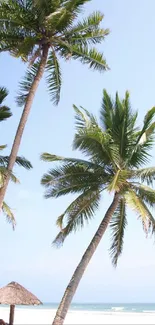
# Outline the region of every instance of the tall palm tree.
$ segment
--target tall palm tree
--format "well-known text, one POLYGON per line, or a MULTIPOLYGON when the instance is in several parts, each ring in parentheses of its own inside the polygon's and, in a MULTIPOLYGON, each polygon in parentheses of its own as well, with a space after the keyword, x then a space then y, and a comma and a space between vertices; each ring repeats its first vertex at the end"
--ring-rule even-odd
POLYGON ((118 257, 122 253, 123 245, 124 231, 127 224, 127 206, 131 207, 138 215, 141 219, 143 228, 146 233, 150 231, 154 232, 155 228, 155 220, 151 211, 151 207, 155 206, 155 191, 150 186, 155 178, 155 167, 144 168, 150 157, 150 150, 154 144, 155 124, 153 120, 155 113, 155 107, 148 111, 141 129, 136 125, 137 117, 137 113, 132 111, 130 105, 128 91, 125 95, 125 99, 121 100, 117 93, 114 102, 104 89, 100 117, 100 124, 98 124, 96 117, 84 109, 79 109, 74 105, 76 116, 76 132, 73 143, 73 148, 78 149, 88 157, 88 161, 80 159, 57 156, 48 153, 44 153, 41 158, 45 161, 52 162, 59 162, 59 166, 49 170, 43 177, 41 181, 42 185, 46 187, 45 198, 56 198, 71 193, 78 194, 78 196, 57 219, 57 224, 60 230, 54 242, 57 246, 61 245, 69 234, 80 229, 91 220, 99 206, 102 197, 102 193, 106 191, 112 195, 112 202, 104 216, 102 221, 91 242, 85 252, 72 277, 67 287, 58 309, 53 323, 54 325, 63 324, 67 312, 75 292, 87 266, 109 225, 112 232, 112 242, 110 250, 113 264, 117 265, 118 257))
MULTIPOLYGON (((101 43, 110 30, 100 28, 100 24, 103 19, 103 14, 100 12, 95 12, 82 21, 77 21, 77 18, 84 4, 91 0, 2 0, 0 3, 0 52, 7 51, 16 57, 20 57, 24 61, 29 62, 30 66, 23 81, 21 83, 21 90, 16 102, 24 108, 15 137, 11 152, 8 166, 8 170, 11 171, 15 162, 23 133, 29 114, 35 94, 37 90, 40 81, 45 71, 47 74, 47 85, 53 102, 57 105, 60 99, 60 93, 62 80, 61 75, 61 69, 59 63, 60 57, 66 61, 70 59, 78 59, 84 64, 95 70, 104 71, 108 68, 102 53, 98 52, 93 45, 101 43)), ((0 209, 9 181, 9 172, 4 186, 0 191, 0 209)))
MULTIPOLYGON (((5 87, 0 87, 0 122, 1 122, 7 119, 12 116, 12 114, 9 107, 3 104, 3 102, 6 98, 8 94, 8 92, 5 87)), ((9 156, 6 156, 0 155, 0 189, 4 185, 7 173, 7 167, 9 160, 9 156)), ((7 219, 7 221, 11 223, 14 229, 16 223, 15 220, 14 216, 9 206, 3 200, 2 205, 2 210, 7 219)), ((23 157, 19 157, 17 156, 16 160, 16 164, 25 168, 28 169, 32 168, 32 166, 30 162, 26 159, 23 157)), ((18 183, 19 181, 15 175, 11 171, 9 176, 14 183, 18 183)), ((0 145, 0 149, 1 151, 5 149, 6 147, 6 145, 0 145)))

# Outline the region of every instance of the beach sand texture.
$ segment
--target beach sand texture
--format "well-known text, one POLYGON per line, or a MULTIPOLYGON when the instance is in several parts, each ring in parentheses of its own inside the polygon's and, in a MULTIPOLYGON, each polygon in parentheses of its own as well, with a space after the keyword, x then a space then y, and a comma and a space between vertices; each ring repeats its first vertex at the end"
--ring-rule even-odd
MULTIPOLYGON (((155 312, 149 313, 132 313, 114 312, 108 313, 103 312, 95 311, 97 312, 91 311, 69 311, 64 324, 80 325, 81 324, 155 324, 155 312)), ((15 316, 14 325, 18 324, 22 325, 26 324, 37 325, 51 325, 55 314, 56 310, 50 309, 42 309, 20 308, 16 307, 15 312, 15 316)), ((0 307, 0 317, 6 321, 8 321, 9 315, 9 308, 0 307)))

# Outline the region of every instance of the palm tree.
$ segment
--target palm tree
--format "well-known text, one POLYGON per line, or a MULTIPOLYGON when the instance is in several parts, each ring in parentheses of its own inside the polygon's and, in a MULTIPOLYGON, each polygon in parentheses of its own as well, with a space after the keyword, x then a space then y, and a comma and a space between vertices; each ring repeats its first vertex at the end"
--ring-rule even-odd
MULTIPOLYGON (((7 119, 12 116, 12 114, 9 107, 5 105, 3 105, 3 101, 4 101, 8 94, 8 92, 5 87, 0 87, 0 122, 1 122, 7 119)), ((0 155, 0 189, 4 185, 7 173, 7 167, 9 159, 9 156, 6 156, 0 155)), ((7 219, 7 221, 11 223, 14 229, 16 222, 13 214, 9 206, 3 200, 2 205, 2 210, 7 219)), ((32 166, 30 162, 26 159, 23 157, 19 157, 17 156, 16 160, 16 164, 25 168, 28 169, 32 168, 32 166)), ((19 183, 19 181, 15 175, 14 175, 11 170, 9 177, 10 175, 10 179, 15 183, 19 183)), ((1 151, 5 149, 6 147, 6 145, 1 145, 0 148, 1 151)))
MULTIPOLYGON (((23 61, 28 62, 30 66, 23 81, 20 83, 21 90, 17 99, 17 103, 24 108, 14 140, 10 156, 8 167, 8 171, 10 172, 13 168, 18 151, 25 126, 27 121, 34 97, 41 79, 45 71, 47 72, 47 84, 53 103, 57 105, 60 99, 60 93, 62 80, 59 59, 60 57, 66 61, 70 59, 79 59, 82 63, 87 65, 94 70, 105 71, 108 67, 102 53, 98 52, 91 44, 101 43, 110 30, 100 28, 100 24, 103 19, 103 14, 100 12, 95 12, 82 21, 77 22, 77 18, 84 4, 91 0, 2 0, 0 3, 0 52, 7 51, 16 57, 20 57, 23 61)), ((9 173, 8 173, 5 184, 0 191, 0 209, 9 181, 9 173)))
POLYGON ((45 198, 56 198, 71 193, 78 194, 78 196, 57 219, 57 224, 60 230, 54 242, 57 246, 61 245, 69 234, 80 229, 91 220, 99 206, 102 196, 102 192, 106 191, 113 196, 112 201, 99 227, 76 269, 67 287, 58 309, 53 323, 54 325, 63 324, 67 312, 80 281, 89 262, 97 248, 109 224, 112 232, 112 241, 110 252, 112 258, 113 266, 117 265, 118 258, 122 252, 123 246, 124 231, 127 224, 127 206, 131 207, 138 215, 141 219, 143 228, 146 233, 150 231, 154 232, 155 228, 155 220, 151 212, 151 207, 155 206, 155 191, 150 186, 155 178, 155 167, 144 168, 150 157, 150 150, 154 144, 155 124, 153 120, 155 113, 155 107, 148 111, 145 116, 142 128, 137 127, 136 123, 137 119, 137 114, 130 109, 129 94, 127 91, 123 100, 121 100, 117 93, 114 102, 104 89, 100 116, 100 124, 98 124, 96 117, 83 108, 79 109, 74 105, 76 116, 76 132, 73 143, 73 148, 78 149, 89 158, 85 160, 73 158, 66 158, 46 153, 41 156, 42 160, 50 162, 60 162, 59 166, 49 170, 43 177, 41 181, 42 185, 46 187, 45 198))

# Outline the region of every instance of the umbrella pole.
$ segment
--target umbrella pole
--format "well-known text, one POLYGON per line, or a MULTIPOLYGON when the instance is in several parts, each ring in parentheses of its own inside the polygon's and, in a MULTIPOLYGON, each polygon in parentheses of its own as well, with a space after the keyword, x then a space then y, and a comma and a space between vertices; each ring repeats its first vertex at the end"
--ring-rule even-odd
POLYGON ((13 325, 14 321, 14 313, 15 305, 10 305, 10 314, 9 321, 9 325, 13 325))

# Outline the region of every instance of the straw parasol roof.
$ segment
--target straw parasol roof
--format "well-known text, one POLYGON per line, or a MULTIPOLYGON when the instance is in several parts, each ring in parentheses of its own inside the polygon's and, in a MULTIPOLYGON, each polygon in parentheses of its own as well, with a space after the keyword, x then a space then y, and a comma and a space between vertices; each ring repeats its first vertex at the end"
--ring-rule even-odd
POLYGON ((34 295, 22 286, 16 282, 11 282, 6 286, 1 288, 0 291, 0 304, 15 305, 39 305, 43 303, 34 295))

